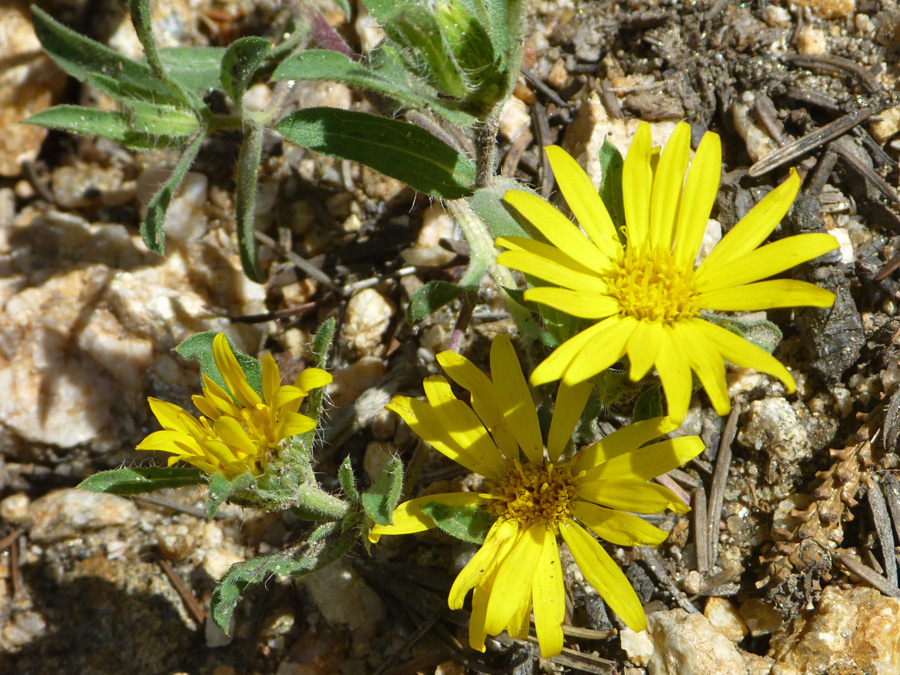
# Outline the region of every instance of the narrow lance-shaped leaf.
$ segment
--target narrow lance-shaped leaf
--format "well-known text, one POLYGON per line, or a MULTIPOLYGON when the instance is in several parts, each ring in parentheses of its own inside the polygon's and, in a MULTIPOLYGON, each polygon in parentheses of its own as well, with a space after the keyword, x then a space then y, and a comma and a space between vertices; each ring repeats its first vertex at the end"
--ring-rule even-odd
POLYGON ((183 152, 173 172, 169 178, 161 187, 150 201, 146 217, 141 225, 142 239, 150 250, 161 255, 164 253, 164 222, 167 209, 171 200, 197 155, 206 133, 198 133, 183 152))
POLYGON ((475 178, 475 168, 471 161, 429 133, 414 125, 363 113, 327 108, 311 108, 296 112, 281 120, 276 127, 288 140, 301 146, 327 154, 356 161, 408 184, 415 189, 429 195, 453 199, 472 194, 475 178))
POLYGON ((339 468, 338 473, 339 484, 347 497, 355 504, 360 503, 360 496, 356 486, 354 474, 349 454, 342 462, 339 468))
POLYGON ((198 469, 151 467, 127 467, 119 469, 99 472, 87 478, 79 484, 78 488, 100 493, 123 495, 130 495, 144 493, 166 488, 173 488, 201 484, 204 480, 204 473, 198 469))
POLYGON ((25 123, 91 136, 98 136, 122 143, 126 143, 132 128, 122 113, 103 111, 78 105, 60 105, 39 112, 26 119, 25 123))
POLYGON ((253 124, 244 138, 239 155, 236 192, 236 210, 239 248, 242 266, 245 273, 252 281, 262 282, 257 257, 257 248, 255 236, 255 211, 258 177, 258 167, 261 157, 264 133, 262 128, 253 124))
POLYGON ((376 523, 382 525, 390 525, 392 514, 399 501, 403 484, 403 466, 401 460, 395 456, 388 461, 372 488, 361 495, 361 501, 366 514, 376 523))

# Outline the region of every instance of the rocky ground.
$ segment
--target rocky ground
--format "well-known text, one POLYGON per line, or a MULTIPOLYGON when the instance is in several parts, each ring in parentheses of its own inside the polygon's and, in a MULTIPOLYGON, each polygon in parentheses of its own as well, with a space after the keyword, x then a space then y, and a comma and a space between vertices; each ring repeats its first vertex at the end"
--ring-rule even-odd
MULTIPOLYGON (((897 68, 900 6, 895 0, 706 1, 568 0, 535 2, 528 30, 523 75, 500 125, 502 171, 554 192, 538 148, 557 141, 593 172, 605 136, 624 149, 639 119, 651 122, 660 143, 680 119, 723 135, 725 174, 714 216, 725 232, 794 165, 806 176, 802 195, 776 235, 826 229, 841 241, 841 251, 796 272, 838 293, 835 309, 769 312, 784 334, 776 354, 796 375, 797 395, 754 372, 730 371, 734 413, 720 420, 702 395, 696 396, 683 432, 702 435, 708 451, 666 481, 693 503, 693 513, 660 521, 672 534, 660 548, 616 551, 650 614, 650 634, 625 630, 569 563, 566 651, 540 662, 535 645, 498 639, 481 655, 466 649, 464 618, 446 611, 446 589, 473 548, 439 534, 392 539, 299 582, 274 579, 241 602, 232 638, 205 621, 210 592, 232 563, 296 542, 303 526, 288 519, 227 506, 212 522, 202 516, 203 491, 188 489, 129 500, 72 489, 98 469, 152 461, 132 449, 154 427, 145 398, 151 395, 185 405, 197 386, 197 370, 174 355, 172 347, 195 331, 224 330, 247 352, 272 351, 288 373, 307 357, 311 333, 330 315, 339 321, 328 416, 318 467, 330 477, 345 455, 370 479, 392 452, 410 459, 416 438, 382 407, 398 390, 416 395, 423 375, 436 371, 435 354, 448 346, 459 307, 450 306, 416 326, 407 325, 403 311, 412 292, 427 280, 456 280, 465 268, 468 249, 443 208, 368 170, 268 138, 258 200, 265 285, 249 282, 240 271, 232 213, 237 137, 210 140, 169 211, 167 257, 147 253, 138 236, 141 209, 173 157, 161 152, 136 154, 110 143, 16 124, 29 114, 61 101, 111 105, 101 95, 68 79, 40 52, 25 1, 0 5, 0 465, 0 671, 7 673, 173 674, 544 673, 883 675, 900 672, 900 605, 895 544, 900 542, 900 484, 894 474, 900 423, 897 269, 900 265, 897 68), (294 263, 299 255, 320 272, 312 279, 294 263)), ((273 0, 178 0, 154 3, 154 27, 162 45, 225 45, 240 35, 273 37, 291 8, 273 0)), ((39 5, 76 29, 135 57, 140 47, 118 3, 105 0, 47 0, 39 5)), ((490 336, 513 328, 493 290, 485 288, 461 349, 483 365, 490 336)), ((298 86, 292 105, 370 109, 372 102, 338 84, 298 86)), ((379 38, 371 22, 322 2, 323 14, 363 53, 379 38)), ((438 490, 471 480, 448 462, 432 456, 421 473, 420 489, 438 490)), ((625 400, 601 413, 598 429, 608 432, 630 416, 625 400)))

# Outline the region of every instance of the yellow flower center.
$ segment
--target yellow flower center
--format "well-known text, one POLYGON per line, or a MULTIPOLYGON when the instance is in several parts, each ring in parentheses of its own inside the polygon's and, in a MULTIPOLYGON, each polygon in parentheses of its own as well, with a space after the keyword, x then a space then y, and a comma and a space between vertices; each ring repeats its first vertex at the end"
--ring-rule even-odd
POLYGON ((650 249, 627 246, 623 259, 614 271, 610 280, 610 294, 618 300, 622 314, 642 320, 671 324, 694 316, 700 311, 696 299, 697 293, 692 270, 676 263, 673 255, 667 248, 655 247, 650 249))
POLYGON ((570 505, 576 498, 575 489, 571 470, 564 465, 545 464, 537 467, 529 465, 524 467, 516 461, 516 468, 494 483, 489 488, 489 492, 492 497, 490 508, 496 515, 516 520, 523 529, 539 522, 544 523, 556 530, 561 521, 571 517, 570 505))

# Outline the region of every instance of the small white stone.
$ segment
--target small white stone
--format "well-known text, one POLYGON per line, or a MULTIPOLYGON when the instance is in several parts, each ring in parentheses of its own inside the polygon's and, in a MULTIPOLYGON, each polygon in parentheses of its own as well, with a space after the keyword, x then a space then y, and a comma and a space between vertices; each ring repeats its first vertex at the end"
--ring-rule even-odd
POLYGON ((713 597, 709 598, 704 609, 704 615, 718 631, 734 642, 739 642, 748 634, 749 630, 734 605, 727 598, 713 597))
POLYGON ((806 24, 797 31, 795 42, 797 50, 800 54, 811 55, 821 55, 827 53, 827 38, 824 30, 817 26, 810 24, 806 24))
POLYGON ((742 603, 738 610, 753 637, 759 637, 763 635, 771 634, 781 629, 784 621, 780 613, 772 607, 764 603, 761 599, 751 598, 742 603))
POLYGON ((654 652, 654 644, 647 630, 636 632, 626 626, 621 630, 619 635, 621 647, 627 655, 629 660, 634 663, 641 666, 646 666, 654 652))
POLYGON ((0 501, 0 520, 15 525, 19 525, 25 522, 28 516, 28 512, 31 501, 29 497, 24 493, 16 493, 0 501))
POLYGON ((31 540, 37 542, 48 542, 75 537, 85 532, 106 527, 128 525, 137 521, 139 516, 137 508, 131 501, 118 496, 92 492, 76 489, 55 490, 32 502, 29 510, 30 532, 31 540))
POLYGON ((302 578, 303 582, 326 621, 333 625, 346 625, 360 635, 354 635, 354 639, 371 640, 376 636, 378 624, 386 615, 386 608, 379 597, 358 575, 351 567, 341 560, 302 578))
POLYGON ((375 348, 379 347, 382 337, 387 330, 395 309, 392 303, 374 289, 369 288, 361 291, 352 297, 347 304, 345 322, 341 334, 349 349, 358 354, 371 354, 375 348))
POLYGON ((207 551, 202 564, 203 568, 211 578, 217 581, 224 577, 234 564, 243 562, 244 558, 240 555, 232 551, 225 548, 220 548, 207 551))
POLYGON ((689 614, 682 609, 653 613, 648 619, 649 629, 655 648, 648 665, 648 674, 653 675, 726 675, 746 675, 746 668, 741 653, 733 643, 713 627, 705 616, 698 614, 689 614))
POLYGON ((512 142, 525 132, 530 133, 531 118, 526 104, 521 100, 515 96, 511 96, 504 105, 500 112, 499 125, 499 129, 501 136, 512 142))
POLYGON ((455 258, 456 254, 440 245, 440 241, 444 239, 452 241, 455 237, 456 226, 453 217, 436 201, 424 211, 422 218, 422 225, 419 234, 412 247, 401 251, 401 255, 407 264, 423 267, 443 267, 455 258))
POLYGON ((781 6, 770 4, 766 5, 764 13, 766 22, 771 26, 782 27, 787 27, 791 25, 792 21, 790 13, 788 9, 781 6))

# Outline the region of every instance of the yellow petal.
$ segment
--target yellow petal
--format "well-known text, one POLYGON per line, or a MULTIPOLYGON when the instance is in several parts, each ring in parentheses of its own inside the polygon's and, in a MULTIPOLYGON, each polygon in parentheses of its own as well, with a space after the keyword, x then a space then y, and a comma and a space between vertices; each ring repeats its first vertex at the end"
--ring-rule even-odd
POLYGON ((668 533, 652 525, 636 515, 602 507, 586 501, 576 501, 573 506, 572 511, 576 518, 602 539, 621 546, 658 545, 667 539, 668 533))
POLYGON ((227 446, 234 452, 244 453, 244 455, 254 457, 258 454, 256 447, 238 421, 233 418, 223 416, 213 422, 213 428, 216 434, 222 441, 227 446))
POLYGON ((679 424, 666 417, 656 417, 625 426, 580 451, 576 457, 574 468, 576 474, 582 471, 587 471, 615 457, 635 451, 646 443, 662 436, 678 428, 679 424))
MULTIPOLYGON (((571 269, 593 278, 598 276, 598 271, 587 267, 577 260, 567 255, 554 245, 524 237, 499 237, 495 242, 495 246, 504 247, 512 251, 527 252, 554 262, 562 267, 571 269)), ((621 246, 615 255, 618 257, 621 246)))
POLYGON ((603 294, 553 287, 539 286, 525 290, 524 297, 525 301, 540 303, 562 311, 573 316, 589 319, 598 319, 610 316, 619 311, 619 303, 613 297, 603 294))
POLYGON ((466 466, 478 467, 478 472, 487 477, 497 476, 505 471, 506 463, 481 421, 470 407, 457 399, 453 394, 448 382, 442 376, 430 376, 423 383, 423 388, 439 425, 461 450, 463 455, 468 458, 466 466))
POLYGON ((285 438, 309 432, 316 428, 316 422, 312 419, 299 413, 291 412, 286 412, 279 422, 275 432, 277 437, 275 442, 279 442, 285 438))
POLYGON ((138 444, 135 449, 145 451, 159 451, 177 454, 196 454, 200 453, 200 447, 196 440, 189 435, 179 431, 169 430, 163 430, 151 433, 138 444))
POLYGON ((527 251, 509 250, 499 253, 497 259, 498 263, 505 266, 533 276, 555 285, 585 292, 593 292, 599 294, 607 293, 607 284, 598 276, 589 275, 581 272, 574 268, 562 265, 551 258, 537 255, 527 251))
POLYGON ((703 137, 697 149, 687 177, 676 217, 674 254, 677 262, 683 265, 692 265, 697 255, 717 193, 721 175, 721 141, 719 135, 708 131, 703 137))
POLYGON ((837 240, 827 233, 814 233, 785 238, 747 253, 737 260, 725 264, 707 265, 705 260, 698 269, 695 277, 698 291, 702 293, 730 288, 769 277, 826 253, 839 247, 837 240))
POLYGON ((562 650, 564 641, 562 625, 565 615, 565 590, 556 537, 552 531, 546 528, 541 555, 533 582, 532 596, 536 631, 542 658, 547 658, 559 654, 562 650))
POLYGON ((698 270, 698 277, 704 267, 711 270, 723 269, 752 251, 768 237, 788 211, 800 187, 800 180, 796 171, 792 168, 788 179, 769 193, 730 231, 726 234, 705 259, 698 270))
POLYGON ((515 639, 523 640, 528 638, 530 626, 531 606, 531 593, 529 595, 521 599, 521 604, 516 610, 511 618, 507 627, 507 632, 509 636, 515 639))
POLYGON ((678 324, 672 328, 671 332, 676 348, 688 358, 691 368, 697 375, 718 415, 726 415, 730 410, 730 400, 727 385, 724 361, 720 353, 696 328, 694 322, 686 321, 678 324))
POLYGON ((619 318, 614 316, 603 320, 569 339, 555 349, 542 363, 537 366, 530 377, 530 381, 533 386, 537 386, 561 379, 566 371, 581 351, 599 335, 607 332, 612 324, 619 324, 619 318))
POLYGON ((261 375, 264 401, 269 405, 273 405, 275 394, 281 384, 281 378, 278 366, 271 354, 264 354, 261 359, 261 375))
POLYGON ((779 361, 762 349, 733 333, 725 329, 700 319, 692 319, 693 324, 704 337, 711 342, 727 360, 736 365, 754 369, 771 375, 779 379, 783 382, 788 393, 794 393, 796 386, 793 377, 779 361))
POLYGON ((469 644, 471 648, 480 652, 485 652, 485 641, 487 634, 485 627, 485 623, 488 603, 493 587, 496 570, 483 579, 478 585, 474 587, 472 605, 472 611, 469 623, 469 644))
POLYGON ((587 174, 567 152, 558 146, 549 146, 545 149, 555 177, 566 201, 577 221, 598 247, 608 257, 615 256, 620 246, 615 227, 602 200, 587 174))
POLYGON ((697 299, 701 306, 705 309, 717 311, 752 311, 776 308, 806 306, 831 307, 836 299, 834 293, 807 282, 783 279, 777 279, 740 286, 724 288, 719 290, 700 294, 697 299))
POLYGON ((249 385, 245 373, 241 368, 230 346, 226 337, 223 333, 218 333, 213 340, 213 354, 216 365, 225 383, 237 400, 243 407, 254 408, 262 402, 258 393, 249 385))
POLYGON ((577 483, 576 492, 580 498, 609 508, 635 513, 650 514, 662 513, 666 508, 682 514, 689 512, 689 507, 673 492, 664 486, 651 482, 629 479, 601 480, 577 483))
POLYGON ((513 346, 509 335, 499 335, 493 339, 490 353, 491 373, 496 403, 507 424, 521 449, 532 464, 541 464, 543 460, 543 440, 534 402, 521 368, 520 362, 513 346))
POLYGON ((646 629, 646 617, 640 602, 632 586, 624 574, 596 540, 573 521, 568 520, 561 523, 560 531, 583 575, 618 616, 633 630, 638 632, 646 629))
POLYGON ((609 256, 605 254, 567 218, 548 202, 535 194, 511 189, 505 194, 503 199, 523 215, 554 245, 567 255, 579 261, 589 268, 599 270, 609 266, 609 256))
POLYGON ((303 389, 299 387, 288 385, 279 386, 267 400, 272 408, 277 411, 294 402, 303 399, 307 396, 307 392, 303 389))
POLYGON ((627 232, 627 246, 632 247, 639 247, 645 243, 648 237, 649 227, 650 198, 653 175, 650 162, 651 148, 651 134, 649 124, 641 123, 632 141, 624 161, 622 178, 623 202, 627 232))
MULTIPOLYGON (((204 397, 223 414, 229 415, 235 417, 240 415, 240 408, 235 402, 231 395, 219 385, 206 375, 202 373, 203 391, 204 397)), ((213 418, 219 415, 214 415, 213 418)))
POLYGON ((702 452, 705 447, 703 442, 697 435, 664 440, 641 448, 637 450, 621 454, 587 471, 578 483, 598 480, 649 480, 679 467, 702 452))
POLYGON ((331 383, 333 379, 332 375, 324 370, 317 368, 305 368, 298 376, 294 385, 308 392, 312 390, 325 386, 331 383))
POLYGON ((487 500, 480 493, 466 492, 432 494, 406 501, 397 506, 392 514, 392 524, 387 526, 376 524, 370 529, 369 540, 375 542, 383 535, 397 535, 417 533, 431 529, 436 526, 432 518, 422 511, 422 507, 432 503, 440 503, 455 507, 464 506, 476 506, 485 504, 487 500))
POLYGON ((689 124, 681 122, 676 127, 665 146, 656 169, 652 186, 650 206, 650 222, 649 239, 651 246, 659 246, 668 250, 671 246, 674 232, 674 221, 681 195, 684 178, 690 157, 690 144, 691 128, 689 124))
POLYGON ((532 593, 532 582, 537 564, 541 554, 546 526, 542 523, 536 523, 517 536, 509 552, 500 564, 494 583, 495 589, 491 594, 488 604, 485 623, 485 629, 489 635, 497 635, 509 626, 514 615, 526 599, 530 600, 532 593))
POLYGON ((511 460, 517 458, 519 450, 514 437, 496 403, 493 385, 490 378, 465 357, 450 349, 437 355, 437 360, 448 376, 455 382, 470 392, 472 407, 505 457, 511 460))
POLYGON ((628 341, 638 324, 638 320, 630 316, 611 316, 611 321, 604 332, 596 334, 595 339, 587 344, 575 357, 563 376, 563 381, 570 385, 592 378, 613 364, 623 356, 628 341))
POLYGON ((683 421, 690 403, 693 387, 690 367, 688 358, 678 348, 673 342, 671 329, 667 329, 658 354, 655 364, 667 402, 667 412, 669 417, 679 424, 683 421))
POLYGON ((517 522, 500 518, 494 523, 486 536, 485 540, 481 547, 469 561, 454 581, 448 596, 448 605, 451 610, 462 608, 466 594, 484 579, 491 576, 496 570, 517 538, 519 528, 517 522))
POLYGON ((550 461, 556 462, 565 448, 575 430, 576 426, 580 419, 588 399, 593 389, 593 383, 589 381, 571 386, 561 382, 558 390, 548 435, 547 450, 550 461))
POLYGON ((220 411, 207 397, 200 395, 194 395, 190 398, 202 415, 203 415, 212 420, 214 420, 220 416, 220 411))
POLYGON ((661 349, 663 340, 667 337, 661 322, 639 321, 627 344, 626 349, 630 365, 629 379, 636 382, 643 378, 653 365, 661 349))

